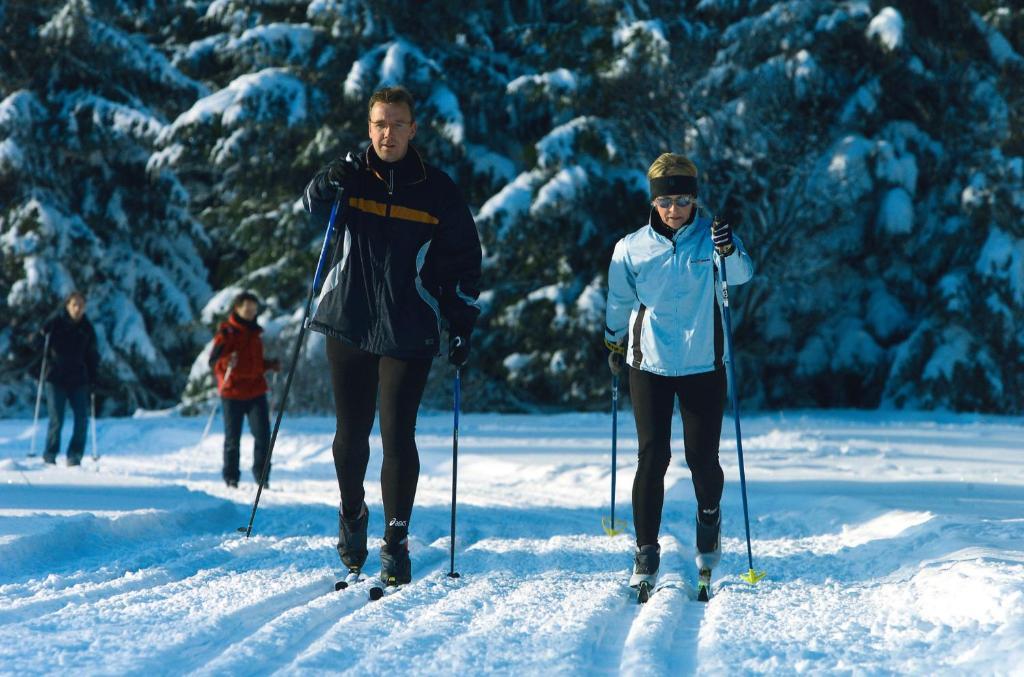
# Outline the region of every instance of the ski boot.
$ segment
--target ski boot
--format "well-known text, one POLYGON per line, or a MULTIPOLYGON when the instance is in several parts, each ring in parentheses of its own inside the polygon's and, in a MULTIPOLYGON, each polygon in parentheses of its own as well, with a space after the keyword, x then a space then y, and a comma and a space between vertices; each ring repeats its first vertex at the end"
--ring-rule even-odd
POLYGON ((380 576, 382 583, 386 586, 397 586, 409 583, 411 579, 411 562, 408 547, 408 538, 404 538, 394 545, 389 544, 386 539, 381 548, 380 552, 381 564, 381 572, 380 576))
POLYGON ((368 556, 367 546, 368 506, 363 502, 358 518, 352 519, 346 519, 342 510, 339 506, 339 538, 337 549, 342 562, 349 572, 358 576, 368 556))
POLYGON ((629 582, 629 586, 637 590, 637 602, 646 603, 655 585, 660 564, 660 547, 657 543, 636 548, 634 559, 634 568, 629 582))
POLYGON ((698 587, 698 601, 708 602, 710 598, 712 569, 721 561, 721 541, 720 537, 721 525, 721 510, 717 507, 713 509, 699 510, 696 519, 696 544, 697 548, 696 563, 699 570, 698 587))

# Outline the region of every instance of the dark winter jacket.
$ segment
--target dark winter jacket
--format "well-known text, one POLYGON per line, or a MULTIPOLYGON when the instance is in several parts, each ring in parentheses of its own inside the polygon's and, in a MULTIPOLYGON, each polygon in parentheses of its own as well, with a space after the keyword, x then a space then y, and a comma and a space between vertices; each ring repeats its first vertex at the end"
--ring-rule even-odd
POLYGON ((232 312, 227 321, 221 323, 215 338, 209 361, 217 380, 218 390, 223 398, 237 400, 247 400, 255 398, 266 393, 268 388, 264 374, 267 369, 277 369, 277 361, 264 359, 262 337, 263 329, 254 321, 247 321, 232 312), (228 376, 228 367, 232 353, 237 353, 238 359, 228 376))
MULTIPOLYGON (((372 353, 407 359, 440 355, 442 324, 446 323, 453 334, 469 337, 477 318, 481 256, 479 237, 472 215, 453 181, 442 171, 424 162, 413 146, 402 160, 391 164, 381 160, 370 145, 365 152, 366 169, 358 172, 346 185, 346 211, 337 220, 338 239, 331 266, 316 303, 310 328, 372 353)), ((326 224, 336 193, 326 182, 326 168, 313 177, 304 194, 304 205, 322 224, 326 224)))
POLYGON ((96 383, 99 358, 95 331, 90 321, 84 316, 76 323, 66 310, 62 308, 44 323, 41 333, 45 336, 49 334, 46 374, 46 380, 67 389, 96 383))

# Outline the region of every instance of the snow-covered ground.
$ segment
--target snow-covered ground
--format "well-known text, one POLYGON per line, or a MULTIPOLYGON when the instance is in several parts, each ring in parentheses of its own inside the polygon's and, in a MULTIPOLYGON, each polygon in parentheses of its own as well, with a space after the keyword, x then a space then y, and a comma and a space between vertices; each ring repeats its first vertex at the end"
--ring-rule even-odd
MULTIPOLYGON (((30 421, 0 420, 0 673, 204 674, 327 673, 374 674, 718 674, 785 672, 1024 674, 1024 419, 923 413, 801 412, 748 416, 743 422, 755 568, 766 570, 769 578, 752 587, 738 577, 748 569, 731 418, 724 427, 722 457, 726 472, 724 555, 710 604, 693 602, 693 495, 679 440, 669 479, 663 533, 663 586, 644 607, 634 603, 625 582, 633 548, 629 532, 609 538, 600 527, 609 505, 610 416, 591 414, 539 416, 464 415, 460 435, 457 580, 447 578, 451 460, 451 414, 423 414, 419 427, 422 473, 413 524, 414 583, 378 602, 367 602, 367 583, 335 593, 340 564, 335 553, 337 489, 330 450, 333 419, 286 417, 275 455, 272 490, 264 493, 250 540, 235 531, 247 522, 256 488, 246 475, 242 489, 228 490, 220 480, 219 431, 197 447, 206 418, 161 417, 101 420, 97 426, 103 457, 76 470, 28 459, 30 421)), ((636 447, 631 415, 621 414, 617 515, 627 518, 636 447)), ((367 486, 372 540, 380 537, 379 440, 375 436, 367 486)), ((243 437, 243 468, 251 459, 251 437, 243 437)))

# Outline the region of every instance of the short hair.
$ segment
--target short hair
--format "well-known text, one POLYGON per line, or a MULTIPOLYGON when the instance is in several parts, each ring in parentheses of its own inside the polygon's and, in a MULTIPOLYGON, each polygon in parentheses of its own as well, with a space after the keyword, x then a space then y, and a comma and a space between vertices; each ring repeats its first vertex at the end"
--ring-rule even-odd
POLYGON ((405 104, 409 109, 411 121, 415 121, 414 104, 414 100, 412 94, 404 87, 400 85, 392 87, 384 87, 374 92, 369 99, 368 110, 368 121, 374 105, 378 103, 393 104, 405 104))
POLYGON ((236 295, 232 302, 232 309, 236 308, 240 305, 247 301, 252 301, 258 306, 260 306, 259 298, 253 293, 247 290, 236 295))
POLYGON ((652 163, 647 173, 648 180, 668 176, 687 176, 698 177, 698 169, 695 163, 687 157, 679 154, 671 153, 663 153, 652 163))
POLYGON ((84 294, 84 293, 79 290, 74 290, 67 294, 64 300, 64 304, 65 306, 73 300, 74 298, 78 298, 84 304, 88 303, 84 294))

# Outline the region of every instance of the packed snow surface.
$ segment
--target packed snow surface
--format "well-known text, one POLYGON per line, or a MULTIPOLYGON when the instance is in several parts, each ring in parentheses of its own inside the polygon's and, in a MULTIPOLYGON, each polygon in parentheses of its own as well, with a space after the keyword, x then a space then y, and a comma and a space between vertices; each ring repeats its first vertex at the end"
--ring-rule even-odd
MULTIPOLYGON (((722 451, 725 473, 723 561, 715 573, 714 596, 707 605, 694 601, 694 501, 677 422, 674 463, 668 474, 660 587, 646 606, 636 605, 626 582, 633 544, 630 531, 607 537, 600 524, 609 511, 611 415, 463 415, 460 429, 456 567, 463 577, 450 579, 451 413, 423 413, 417 430, 423 468, 412 526, 413 584, 370 603, 365 582, 335 593, 341 566, 335 551, 338 495, 331 454, 333 418, 285 418, 275 453, 271 489, 263 494, 251 539, 235 531, 248 521, 256 488, 246 472, 241 489, 227 490, 220 478, 220 420, 200 445, 206 417, 151 416, 98 421, 99 459, 74 470, 28 458, 31 422, 0 420, 0 673, 169 674, 393 674, 399 665, 403 674, 720 674, 798 672, 1020 674, 1024 651, 1024 419, 921 413, 797 412, 746 416, 743 423, 754 567, 768 573, 755 587, 739 579, 748 567, 732 420, 724 421, 722 451)), ((628 411, 621 412, 615 517, 630 520, 629 497, 635 462, 635 432, 628 411)), ((380 441, 375 431, 367 487, 371 516, 371 566, 383 527, 379 487, 380 441)), ((251 437, 243 437, 243 468, 251 462, 251 437)))

